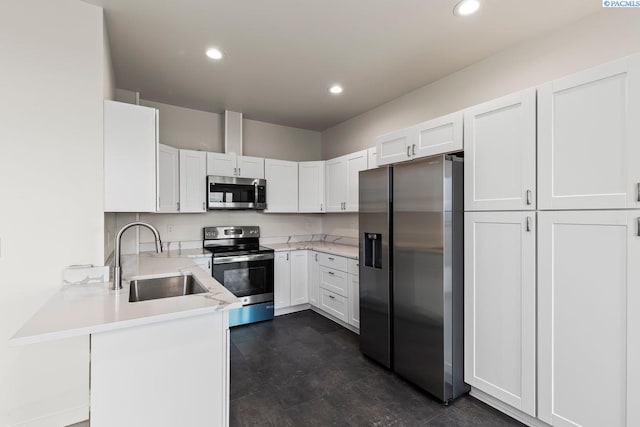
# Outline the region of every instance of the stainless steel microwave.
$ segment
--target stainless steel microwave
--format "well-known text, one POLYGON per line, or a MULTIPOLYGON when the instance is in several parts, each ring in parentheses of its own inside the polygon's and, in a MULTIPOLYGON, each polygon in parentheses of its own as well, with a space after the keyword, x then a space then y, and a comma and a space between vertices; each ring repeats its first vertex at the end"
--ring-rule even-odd
POLYGON ((232 209, 245 209, 262 210, 266 208, 266 180, 262 179, 243 178, 220 176, 207 176, 207 201, 209 210, 232 209))

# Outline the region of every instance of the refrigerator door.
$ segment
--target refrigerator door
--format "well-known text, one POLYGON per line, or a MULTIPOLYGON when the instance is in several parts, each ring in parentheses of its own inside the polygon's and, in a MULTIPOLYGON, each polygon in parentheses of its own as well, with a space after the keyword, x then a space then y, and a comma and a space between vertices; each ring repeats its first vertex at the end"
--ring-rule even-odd
POLYGON ((392 167, 382 167, 376 169, 361 171, 359 175, 359 254, 360 294, 360 344, 362 352, 388 368, 392 367, 391 338, 391 269, 390 246, 391 217, 390 202, 392 178, 392 167))
MULTIPOLYGON (((446 315, 445 296, 445 246, 447 237, 445 227, 445 205, 451 206, 451 192, 444 188, 452 182, 445 175, 445 156, 437 156, 423 160, 400 165, 394 168, 393 194, 393 257, 394 261, 393 288, 393 305, 394 371, 445 402, 451 399, 451 379, 445 380, 445 358, 451 355, 445 355, 445 341, 451 341, 445 332, 446 315)), ((451 364, 449 359, 449 374, 451 364)))

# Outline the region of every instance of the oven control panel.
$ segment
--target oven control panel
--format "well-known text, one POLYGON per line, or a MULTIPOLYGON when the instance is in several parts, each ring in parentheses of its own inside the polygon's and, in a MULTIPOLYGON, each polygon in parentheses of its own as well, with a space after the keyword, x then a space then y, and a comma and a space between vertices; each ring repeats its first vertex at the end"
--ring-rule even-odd
POLYGON ((226 226, 222 227, 207 227, 203 229, 204 235, 204 239, 208 240, 217 239, 246 238, 255 238, 260 236, 259 227, 257 226, 226 226))

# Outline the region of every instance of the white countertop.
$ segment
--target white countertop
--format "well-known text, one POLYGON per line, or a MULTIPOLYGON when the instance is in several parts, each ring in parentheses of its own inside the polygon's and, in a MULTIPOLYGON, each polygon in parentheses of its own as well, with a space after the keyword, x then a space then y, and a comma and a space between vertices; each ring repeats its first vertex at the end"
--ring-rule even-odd
POLYGON ((263 245, 269 248, 274 249, 274 251, 305 250, 313 250, 334 255, 355 259, 357 260, 359 256, 359 248, 355 246, 333 243, 322 241, 309 241, 305 242, 295 242, 285 243, 269 244, 263 245))
POLYGON ((10 339, 9 344, 15 346, 54 340, 108 331, 194 316, 217 311, 223 311, 243 306, 239 300, 204 270, 194 265, 193 258, 206 255, 200 248, 180 251, 171 251, 159 254, 122 255, 123 289, 117 292, 109 289, 109 283, 77 284, 64 286, 10 339), (193 274, 201 284, 207 288, 210 292, 199 294, 129 303, 129 281, 143 276, 160 277, 188 272, 193 274))

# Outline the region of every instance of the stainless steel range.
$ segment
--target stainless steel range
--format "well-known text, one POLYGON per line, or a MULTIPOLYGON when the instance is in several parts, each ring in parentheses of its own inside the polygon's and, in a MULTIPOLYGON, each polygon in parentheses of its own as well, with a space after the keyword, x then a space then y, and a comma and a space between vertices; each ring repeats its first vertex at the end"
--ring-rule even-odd
POLYGON ((274 250, 259 246, 259 226, 226 226, 224 227, 207 227, 203 229, 203 247, 212 253, 212 276, 237 297, 242 300, 243 308, 229 311, 229 325, 233 326, 273 319, 274 313, 274 250))

